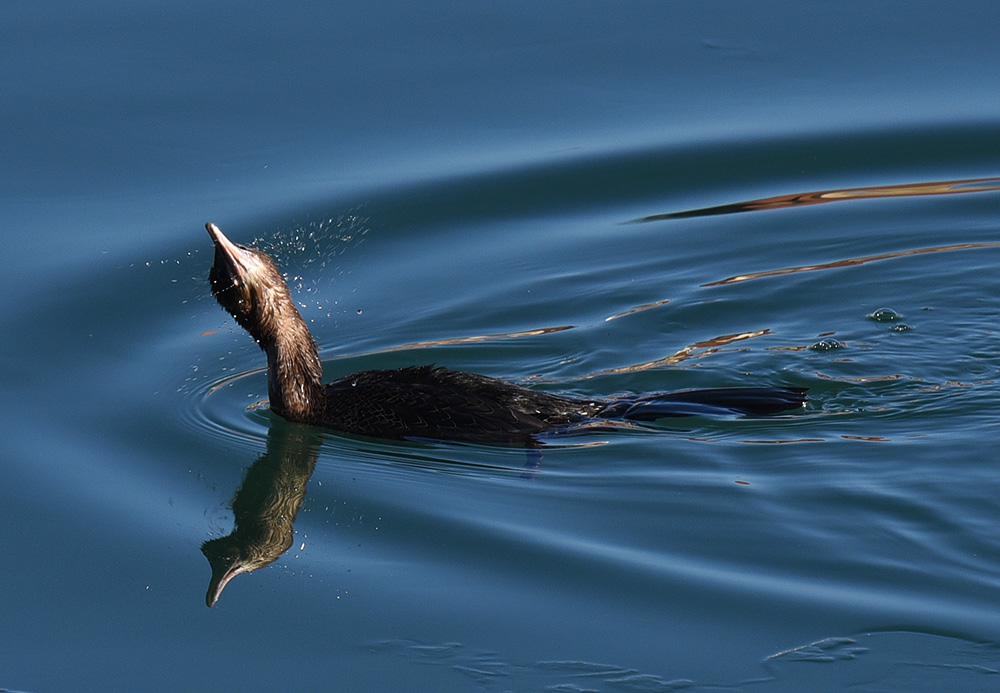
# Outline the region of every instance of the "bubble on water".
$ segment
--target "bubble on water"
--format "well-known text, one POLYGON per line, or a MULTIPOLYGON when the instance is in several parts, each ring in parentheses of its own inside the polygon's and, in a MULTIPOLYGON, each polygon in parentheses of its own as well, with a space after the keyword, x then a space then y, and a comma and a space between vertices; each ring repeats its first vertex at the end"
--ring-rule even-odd
POLYGON ((844 343, 837 340, 828 338, 815 343, 809 347, 812 350, 822 352, 826 352, 840 349, 845 347, 844 343))
POLYGON ((886 308, 881 308, 866 316, 869 318, 877 322, 894 322, 899 320, 903 317, 892 309, 886 308))
POLYGON ((908 331, 913 329, 912 326, 903 323, 899 323, 891 326, 890 330, 898 332, 903 332, 908 331))

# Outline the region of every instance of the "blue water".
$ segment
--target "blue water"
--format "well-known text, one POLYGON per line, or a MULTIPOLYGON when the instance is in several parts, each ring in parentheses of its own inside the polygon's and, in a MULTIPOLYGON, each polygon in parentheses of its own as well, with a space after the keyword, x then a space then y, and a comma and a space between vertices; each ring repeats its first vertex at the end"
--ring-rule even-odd
POLYGON ((987 0, 955 4, 782 2, 282 5, 270 3, 6 3, 1 11, 0 217, 5 241, 2 380, 7 423, 0 458, 2 688, 25 691, 338 689, 355 691, 990 690, 1000 681, 1000 479, 996 467, 1000 234, 1000 7, 987 0), (271 253, 285 272, 321 349, 327 375, 432 362, 581 396, 762 383, 810 387, 807 410, 766 418, 691 418, 550 440, 537 459, 516 448, 359 440, 328 433, 316 441, 269 413, 262 353, 209 296, 207 221, 271 253), (211 611, 203 602, 210 572, 199 545, 233 530, 232 499, 251 466, 279 449, 312 470, 291 548, 269 567, 235 578, 211 611))

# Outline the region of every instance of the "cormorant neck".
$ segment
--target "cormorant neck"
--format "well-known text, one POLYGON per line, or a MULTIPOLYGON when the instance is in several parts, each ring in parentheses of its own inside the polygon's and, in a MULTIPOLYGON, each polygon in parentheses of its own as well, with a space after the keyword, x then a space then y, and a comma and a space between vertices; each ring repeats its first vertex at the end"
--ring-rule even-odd
POLYGON ((268 367, 268 390, 271 410, 288 420, 309 424, 321 411, 322 383, 322 364, 318 354, 318 350, 305 322, 293 304, 289 302, 280 318, 274 322, 275 328, 271 333, 257 340, 267 357, 268 367))

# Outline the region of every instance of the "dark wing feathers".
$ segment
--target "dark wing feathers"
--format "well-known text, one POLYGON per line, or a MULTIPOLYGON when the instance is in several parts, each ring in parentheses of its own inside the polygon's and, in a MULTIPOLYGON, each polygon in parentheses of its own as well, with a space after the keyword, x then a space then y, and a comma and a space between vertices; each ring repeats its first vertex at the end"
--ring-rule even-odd
POLYGON ((532 414, 510 407, 503 396, 505 388, 520 388, 482 376, 474 376, 476 383, 467 382, 470 375, 424 366, 388 371, 363 371, 330 383, 326 385, 327 405, 320 423, 350 433, 394 438, 417 437, 494 442, 522 442, 546 427, 545 422, 532 414))

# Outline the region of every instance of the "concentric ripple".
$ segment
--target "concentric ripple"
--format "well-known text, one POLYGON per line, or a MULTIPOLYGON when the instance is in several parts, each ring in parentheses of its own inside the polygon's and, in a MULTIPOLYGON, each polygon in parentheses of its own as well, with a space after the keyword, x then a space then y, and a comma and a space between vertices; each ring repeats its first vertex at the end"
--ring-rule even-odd
POLYGON ((260 450, 264 444, 271 418, 266 397, 256 396, 265 377, 265 368, 258 367, 195 383, 187 393, 187 403, 182 413, 183 422, 195 429, 203 431, 210 437, 227 441, 239 447, 260 450))

